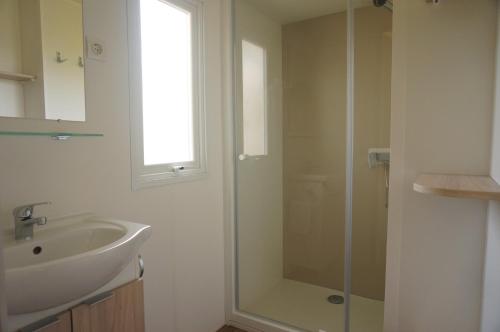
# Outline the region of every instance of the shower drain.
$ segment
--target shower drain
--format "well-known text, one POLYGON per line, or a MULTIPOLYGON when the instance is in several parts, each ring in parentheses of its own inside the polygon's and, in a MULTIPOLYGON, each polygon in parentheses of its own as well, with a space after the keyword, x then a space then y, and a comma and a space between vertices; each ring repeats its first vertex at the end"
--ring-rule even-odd
POLYGON ((334 304, 343 304, 344 302, 344 297, 339 295, 332 295, 327 298, 327 300, 328 302, 334 304))

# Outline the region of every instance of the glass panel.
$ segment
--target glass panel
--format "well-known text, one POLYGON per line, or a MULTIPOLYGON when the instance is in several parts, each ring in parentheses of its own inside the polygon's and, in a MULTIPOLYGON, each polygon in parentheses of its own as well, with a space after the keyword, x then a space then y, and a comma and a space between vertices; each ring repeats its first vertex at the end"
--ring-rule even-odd
POLYGON ((143 124, 144 146, 144 165, 153 165, 193 161, 194 157, 193 130, 193 79, 192 25, 190 13, 167 2, 156 0, 141 0, 141 33, 143 124))
POLYGON ((390 155, 389 151, 390 133, 392 22, 392 13, 388 7, 376 7, 371 5, 355 8, 355 90, 354 103, 355 107, 354 132, 353 203, 352 263, 351 331, 383 332, 386 255, 386 247, 388 199, 388 182, 390 155))
POLYGON ((242 73, 243 95, 243 140, 244 146, 243 150, 245 155, 252 156, 267 155, 266 128, 267 109, 266 90, 266 53, 263 48, 243 39, 242 44, 242 73))
POLYGON ((98 133, 81 133, 59 132, 43 132, 9 131, 0 131, 0 136, 47 136, 51 137, 55 139, 59 139, 64 140, 65 138, 76 137, 102 137, 105 135, 98 133))
POLYGON ((344 282, 345 156, 346 136, 346 11, 345 0, 326 2, 322 0, 289 1, 235 0, 236 121, 237 153, 241 154, 237 166, 237 184, 238 308, 242 311, 304 330, 336 332, 344 330, 344 308, 342 301, 344 282), (242 60, 243 40, 263 48, 266 56, 267 136, 268 154, 266 158, 245 158, 245 96, 250 93, 244 79, 245 67, 242 60))

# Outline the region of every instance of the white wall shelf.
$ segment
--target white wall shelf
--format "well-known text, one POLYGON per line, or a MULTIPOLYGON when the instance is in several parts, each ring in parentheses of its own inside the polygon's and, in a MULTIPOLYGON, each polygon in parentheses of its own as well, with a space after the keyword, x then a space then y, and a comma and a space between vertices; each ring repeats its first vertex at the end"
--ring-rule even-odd
POLYGON ((19 73, 15 73, 3 71, 0 71, 0 79, 12 80, 16 81, 25 82, 35 81, 37 76, 25 74, 19 73))
POLYGON ((414 190, 419 193, 460 198, 471 198, 487 200, 496 200, 500 201, 500 185, 489 176, 456 175, 446 174, 423 174, 418 176, 413 186, 414 190))

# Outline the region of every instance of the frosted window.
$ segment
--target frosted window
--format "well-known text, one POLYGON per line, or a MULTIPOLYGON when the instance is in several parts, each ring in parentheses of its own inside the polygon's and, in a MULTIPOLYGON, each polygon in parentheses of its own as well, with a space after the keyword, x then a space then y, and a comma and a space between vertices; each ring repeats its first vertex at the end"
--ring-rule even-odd
POLYGON ((144 166, 184 162, 194 161, 193 112, 193 73, 192 34, 191 13, 168 3, 157 0, 140 0, 141 33, 143 126, 144 154, 144 166))
POLYGON ((266 69, 266 53, 264 48, 244 40, 242 41, 242 60, 243 104, 243 146, 244 154, 251 156, 267 155, 267 108, 266 85, 267 76, 266 69))

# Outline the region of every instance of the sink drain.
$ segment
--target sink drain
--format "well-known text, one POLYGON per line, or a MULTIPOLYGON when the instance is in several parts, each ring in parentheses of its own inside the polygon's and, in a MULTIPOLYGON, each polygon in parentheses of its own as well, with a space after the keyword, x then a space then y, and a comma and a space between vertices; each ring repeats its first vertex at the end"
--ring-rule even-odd
POLYGON ((332 295, 327 298, 327 300, 328 302, 334 304, 343 304, 344 302, 344 297, 339 295, 332 295))

